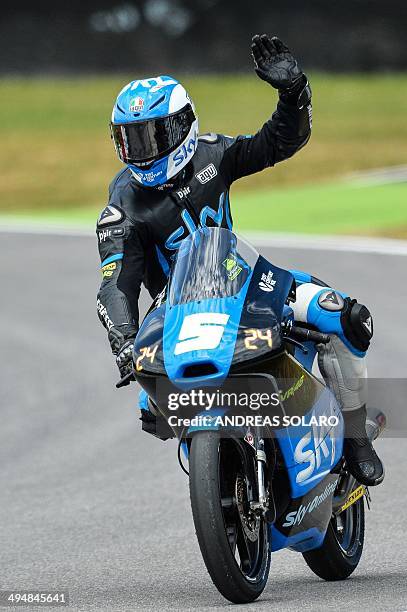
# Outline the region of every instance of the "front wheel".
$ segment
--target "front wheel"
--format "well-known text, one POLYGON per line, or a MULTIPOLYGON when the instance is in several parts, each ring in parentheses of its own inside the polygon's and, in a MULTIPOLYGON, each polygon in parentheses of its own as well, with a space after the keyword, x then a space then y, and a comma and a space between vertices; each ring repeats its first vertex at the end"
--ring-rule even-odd
POLYGON ((267 523, 264 516, 254 513, 250 507, 250 501, 256 493, 256 483, 253 457, 249 456, 243 445, 237 440, 220 438, 216 432, 199 432, 193 437, 190 450, 189 469, 190 494, 193 517, 198 541, 205 564, 213 582, 219 591, 225 598, 234 603, 248 603, 258 598, 264 589, 268 578, 270 563, 270 555, 267 523))
POLYGON ((363 551, 365 524, 364 497, 363 497, 339 514, 332 517, 325 538, 321 547, 302 554, 304 559, 312 571, 324 580, 331 581, 342 580, 348 578, 356 568, 360 560, 363 551))

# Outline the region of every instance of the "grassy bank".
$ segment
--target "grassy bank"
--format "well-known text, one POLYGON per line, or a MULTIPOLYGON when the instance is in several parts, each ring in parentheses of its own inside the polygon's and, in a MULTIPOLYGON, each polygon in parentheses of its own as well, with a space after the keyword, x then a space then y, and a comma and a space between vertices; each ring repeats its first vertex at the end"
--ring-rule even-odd
MULTIPOLYGON (((340 76, 312 75, 314 98, 314 132, 309 145, 291 160, 261 174, 241 180, 233 187, 235 216, 246 227, 259 227, 264 217, 266 227, 307 231, 378 231, 407 224, 402 210, 403 186, 359 190, 351 193, 337 184, 338 178, 349 172, 382 166, 407 163, 407 123, 405 119, 405 101, 407 97, 407 76, 340 76)), ((108 125, 112 102, 118 90, 132 75, 124 75, 120 78, 30 79, 4 79, 0 81, 0 133, 2 144, 0 151, 0 212, 36 214, 40 212, 57 211, 66 214, 89 216, 105 201, 108 182, 119 168, 109 137, 108 125)), ((243 77, 205 77, 184 79, 199 110, 201 131, 220 131, 233 134, 254 132, 274 109, 276 98, 274 91, 254 76, 243 77)))
MULTIPOLYGON (((266 231, 332 234, 336 233, 351 234, 378 235, 407 239, 407 184, 400 184, 362 187, 341 183, 337 184, 267 190, 232 191, 231 205, 235 228, 266 231)), ((94 227, 100 207, 82 207, 66 211, 62 209, 42 210, 34 214, 22 213, 9 216, 0 215, 0 222, 8 221, 25 223, 36 221, 43 223, 76 224, 90 228, 94 227)))

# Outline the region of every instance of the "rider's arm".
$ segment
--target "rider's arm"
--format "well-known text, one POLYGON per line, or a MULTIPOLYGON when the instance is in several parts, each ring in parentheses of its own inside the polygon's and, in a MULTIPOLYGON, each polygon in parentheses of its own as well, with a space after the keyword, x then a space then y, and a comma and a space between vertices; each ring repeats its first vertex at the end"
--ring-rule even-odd
POLYGON ((267 35, 257 36, 252 39, 252 53, 255 64, 255 71, 260 78, 279 91, 279 101, 276 110, 272 116, 255 135, 246 137, 242 136, 235 138, 224 137, 224 153, 220 168, 227 185, 240 178, 262 170, 290 157, 306 144, 310 137, 312 121, 311 92, 307 79, 301 70, 295 58, 283 42, 276 37, 271 38, 267 35))
POLYGON ((240 136, 236 138, 225 137, 225 150, 221 164, 220 169, 228 185, 242 177, 255 173, 291 157, 308 142, 311 134, 311 93, 309 87, 304 84, 308 91, 303 90, 296 96, 287 97, 281 94, 276 110, 272 116, 254 136, 240 136))
POLYGON ((113 353, 117 353, 124 341, 135 336, 138 328, 138 302, 145 264, 145 253, 141 236, 143 232, 139 225, 126 211, 125 197, 118 191, 113 190, 109 200, 109 204, 102 212, 98 220, 97 233, 101 263, 102 281, 97 298, 97 306, 99 319, 107 330, 113 353))

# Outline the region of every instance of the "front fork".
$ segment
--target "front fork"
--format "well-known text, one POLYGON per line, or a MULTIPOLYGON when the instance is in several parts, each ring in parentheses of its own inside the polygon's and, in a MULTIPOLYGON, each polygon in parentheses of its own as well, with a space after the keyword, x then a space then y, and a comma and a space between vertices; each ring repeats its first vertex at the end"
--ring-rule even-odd
POLYGON ((265 472, 267 465, 267 457, 264 448, 264 439, 255 434, 253 441, 253 448, 255 452, 257 485, 258 497, 258 501, 251 501, 250 504, 251 509, 256 513, 260 514, 264 514, 268 511, 269 505, 269 497, 265 483, 265 472))

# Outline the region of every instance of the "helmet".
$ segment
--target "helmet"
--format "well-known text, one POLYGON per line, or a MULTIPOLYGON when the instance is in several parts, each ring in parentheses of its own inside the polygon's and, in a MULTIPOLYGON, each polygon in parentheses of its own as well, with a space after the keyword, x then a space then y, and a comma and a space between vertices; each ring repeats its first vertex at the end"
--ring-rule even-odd
POLYGON ((164 184, 181 171, 194 155, 198 141, 198 121, 194 106, 185 89, 178 81, 167 75, 129 82, 120 92, 113 109, 110 127, 118 158, 129 167, 134 177, 140 184, 152 187, 164 184))

